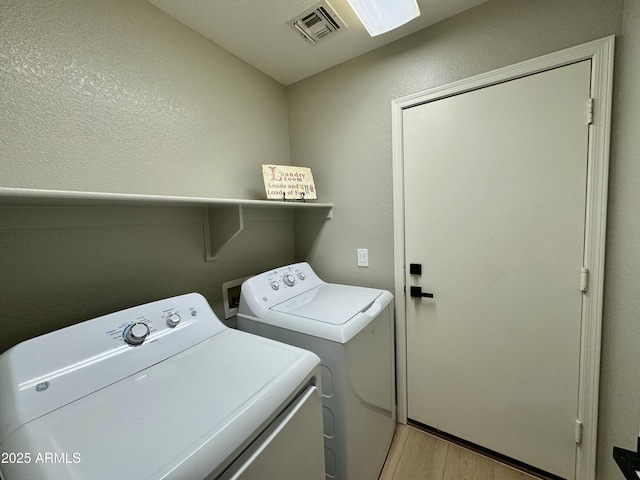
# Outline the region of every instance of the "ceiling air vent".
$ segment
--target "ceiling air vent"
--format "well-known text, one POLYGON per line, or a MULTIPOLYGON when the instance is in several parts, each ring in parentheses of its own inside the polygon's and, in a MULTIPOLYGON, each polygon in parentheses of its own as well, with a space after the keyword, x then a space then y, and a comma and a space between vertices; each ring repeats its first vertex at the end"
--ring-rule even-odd
POLYGON ((346 29, 346 25, 329 4, 325 1, 321 1, 292 19, 287 23, 299 33, 309 44, 314 45, 346 29))

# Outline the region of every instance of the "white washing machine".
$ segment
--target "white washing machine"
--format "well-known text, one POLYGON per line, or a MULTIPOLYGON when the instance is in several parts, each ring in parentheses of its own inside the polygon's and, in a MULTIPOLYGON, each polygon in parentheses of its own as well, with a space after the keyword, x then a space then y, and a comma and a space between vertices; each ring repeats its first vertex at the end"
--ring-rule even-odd
POLYGON ((262 273, 245 281, 242 286, 238 318, 239 329, 312 351, 321 358, 326 478, 348 480, 377 480, 386 458, 395 430, 395 383, 393 297, 388 291, 354 286, 324 283, 306 263, 299 263, 262 273))
POLYGON ((310 352, 227 328, 219 321, 202 295, 188 294, 147 304, 77 324, 21 343, 0 355, 0 476, 6 480, 90 479, 95 480, 128 479, 215 479, 278 480, 289 478, 322 480, 324 476, 321 399, 317 380, 320 375, 319 359, 310 352))

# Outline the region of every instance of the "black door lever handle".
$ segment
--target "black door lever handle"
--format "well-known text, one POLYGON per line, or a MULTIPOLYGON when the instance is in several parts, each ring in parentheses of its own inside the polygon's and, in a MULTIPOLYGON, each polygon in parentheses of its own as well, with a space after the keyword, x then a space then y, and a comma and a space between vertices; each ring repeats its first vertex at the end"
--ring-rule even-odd
POLYGON ((411 286, 410 289, 410 296, 414 298, 423 298, 421 297, 433 298, 435 294, 431 293, 426 293, 422 292, 422 288, 419 286, 411 286))

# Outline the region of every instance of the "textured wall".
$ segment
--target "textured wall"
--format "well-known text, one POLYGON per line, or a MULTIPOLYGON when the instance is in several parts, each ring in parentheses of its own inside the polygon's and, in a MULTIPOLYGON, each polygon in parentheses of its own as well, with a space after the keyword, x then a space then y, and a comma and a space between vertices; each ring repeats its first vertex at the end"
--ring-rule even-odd
POLYGON ((122 208, 64 208, 42 207, 18 208, 0 208, 0 302, 4 313, 0 319, 0 353, 20 341, 81 321, 138 304, 194 291, 204 294, 220 318, 224 315, 221 288, 223 282, 257 273, 293 261, 292 213, 283 210, 245 209, 245 230, 220 253, 218 262, 206 262, 202 219, 205 211, 199 209, 126 207, 122 208))
MULTIPOLYGON (((520 2, 493 0, 399 41, 288 87, 289 125, 292 163, 308 165, 313 168, 321 199, 335 203, 334 218, 319 231, 319 236, 298 231, 297 256, 305 256, 320 273, 332 281, 355 283, 393 289, 393 240, 391 126, 391 100, 582 43, 622 32, 623 0, 580 0, 520 2), (356 248, 370 248, 370 268, 357 268, 356 248)), ((638 163, 638 86, 640 82, 638 67, 638 0, 628 0, 624 34, 619 40, 618 62, 623 68, 618 101, 614 127, 611 194, 607 254, 601 403, 600 410, 597 479, 608 480, 621 478, 611 457, 611 448, 615 444, 633 448, 633 437, 637 431, 640 390, 637 374, 640 325, 637 320, 638 300, 637 264, 640 256, 637 245, 638 163)))
POLYGON ((0 94, 0 186, 187 195, 215 197, 256 197, 263 194, 260 163, 289 163, 285 96, 284 87, 142 0, 6 0, 0 3, 0 71, 2 75, 0 94))
POLYGON ((598 466, 598 479, 611 480, 622 478, 611 458, 611 448, 615 445, 635 451, 640 417, 640 385, 638 372, 640 363, 640 258, 640 189, 640 138, 638 134, 640 122, 640 2, 636 0, 625 0, 623 31, 617 40, 616 53, 617 66, 615 84, 609 199, 608 226, 602 349, 598 466))
MULTIPOLYGON (((264 195, 260 163, 289 163, 287 121, 284 87, 142 0, 3 0, 0 4, 0 186, 223 197, 259 198, 264 195)), ((50 330, 133 305, 191 291, 203 293, 222 316, 221 283, 293 261, 293 216, 290 212, 246 211, 246 230, 213 262, 204 262, 203 210, 158 208, 38 208, 0 207, 0 304, 4 313, 0 321, 0 352, 19 341, 50 330)))

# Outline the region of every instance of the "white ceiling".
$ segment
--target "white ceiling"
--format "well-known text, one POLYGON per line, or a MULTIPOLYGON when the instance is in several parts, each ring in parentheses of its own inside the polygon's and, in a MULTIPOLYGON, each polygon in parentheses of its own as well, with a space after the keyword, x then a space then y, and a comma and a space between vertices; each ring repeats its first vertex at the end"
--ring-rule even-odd
POLYGON ((346 24, 348 29, 313 46, 309 44, 286 23, 291 19, 314 5, 318 0, 148 0, 153 4, 178 20, 284 85, 288 85, 410 34, 488 0, 418 0, 421 16, 394 31, 375 37, 370 37, 345 0, 328 0, 331 6, 346 24))

